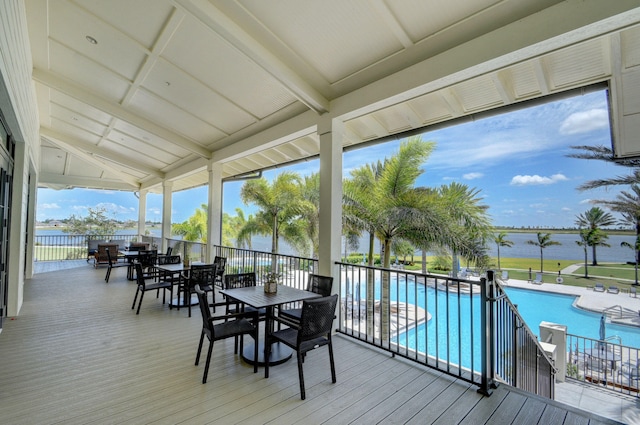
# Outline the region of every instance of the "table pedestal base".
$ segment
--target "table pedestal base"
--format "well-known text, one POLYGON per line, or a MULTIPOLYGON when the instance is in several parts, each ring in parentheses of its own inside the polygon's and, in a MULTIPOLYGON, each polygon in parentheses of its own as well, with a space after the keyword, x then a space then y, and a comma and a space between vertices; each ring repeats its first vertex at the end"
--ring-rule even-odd
MULTIPOLYGON (((184 307, 188 307, 189 303, 185 303, 184 297, 182 296, 177 296, 179 297, 174 297, 170 302, 169 306, 173 308, 184 307)), ((192 294, 189 301, 191 306, 198 305, 199 303, 198 299, 196 294, 192 294)))
MULTIPOLYGON (((269 366, 281 364, 289 360, 292 356, 293 350, 283 344, 277 342, 272 344, 271 349, 269 366)), ((245 341, 242 356, 244 361, 252 365, 255 363, 254 356, 254 342, 253 341, 245 341)), ((265 366, 264 353, 264 342, 260 340, 258 347, 258 360, 257 362, 259 366, 265 366)))

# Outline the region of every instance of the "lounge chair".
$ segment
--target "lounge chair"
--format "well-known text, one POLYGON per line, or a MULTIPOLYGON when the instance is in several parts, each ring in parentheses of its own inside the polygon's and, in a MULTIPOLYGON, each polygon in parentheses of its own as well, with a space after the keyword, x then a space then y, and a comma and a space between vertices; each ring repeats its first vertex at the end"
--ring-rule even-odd
POLYGON ((543 282, 543 280, 542 273, 536 273, 536 276, 532 283, 535 284, 542 284, 543 282))
POLYGON ((620 291, 618 287, 614 285, 610 285, 608 289, 607 290, 608 293, 614 294, 618 294, 620 291))
POLYGON ((510 280, 509 279, 508 271, 504 270, 506 271, 502 271, 501 280, 506 281, 510 280))
POLYGON ((629 289, 629 296, 634 298, 637 297, 637 290, 635 286, 631 286, 629 289))
POLYGON ((605 290, 605 288, 603 284, 598 282, 596 282, 593 290, 596 292, 604 292, 605 290))

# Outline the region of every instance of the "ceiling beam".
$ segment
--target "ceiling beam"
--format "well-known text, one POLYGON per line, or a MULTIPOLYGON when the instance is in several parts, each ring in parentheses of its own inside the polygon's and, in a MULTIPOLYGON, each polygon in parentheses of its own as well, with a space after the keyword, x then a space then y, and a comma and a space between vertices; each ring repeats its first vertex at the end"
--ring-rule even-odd
POLYGON ((91 93, 86 89, 51 73, 38 69, 33 69, 33 79, 48 87, 59 91, 91 106, 101 111, 142 129, 195 154, 203 158, 209 159, 211 155, 210 151, 190 139, 179 135, 157 124, 130 111, 118 104, 91 93))
POLYGON ((40 128, 40 135, 51 141, 55 139, 73 146, 82 150, 90 154, 96 155, 104 158, 105 160, 120 164, 132 169, 151 175, 155 177, 164 178, 166 174, 156 169, 147 166, 131 159, 130 157, 118 154, 98 146, 47 128, 40 128))
POLYGON ((82 149, 62 140, 52 137, 47 137, 41 134, 41 137, 65 151, 87 162, 96 166, 100 169, 108 172, 120 180, 129 184, 134 188, 138 188, 140 185, 138 180, 132 176, 124 174, 122 170, 116 167, 110 165, 90 154, 86 152, 82 149))
POLYGON ((113 190, 132 191, 134 188, 130 184, 122 182, 101 179, 99 178, 72 176, 66 176, 58 174, 48 173, 40 173, 38 176, 38 184, 40 187, 48 185, 71 187, 83 187, 97 189, 106 189, 113 190))
POLYGON ((281 61, 277 57, 248 34, 239 26, 207 0, 174 0, 177 4, 213 31, 219 35, 237 50, 277 80, 295 97, 311 109, 320 114, 327 112, 329 108, 329 101, 294 71, 281 61))

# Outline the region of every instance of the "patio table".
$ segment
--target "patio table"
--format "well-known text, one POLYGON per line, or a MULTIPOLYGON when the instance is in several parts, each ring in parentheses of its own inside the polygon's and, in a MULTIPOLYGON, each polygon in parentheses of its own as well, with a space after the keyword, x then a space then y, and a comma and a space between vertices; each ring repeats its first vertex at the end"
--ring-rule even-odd
MULTIPOLYGON (((270 332, 273 326, 273 322, 274 308, 279 305, 306 300, 319 297, 319 294, 282 285, 278 285, 278 291, 275 293, 264 293, 264 286, 258 286, 239 288, 221 290, 220 292, 226 296, 257 309, 263 308, 266 310, 265 333, 270 332)), ((280 343, 272 343, 269 365, 276 365, 285 362, 291 358, 292 354, 292 350, 280 343)), ((253 344, 245 344, 242 355, 243 359, 249 364, 253 364, 257 361, 259 365, 265 365, 264 347, 265 349, 264 340, 259 341, 258 359, 254 359, 254 351, 253 344)))
MULTIPOLYGON (((180 274, 182 278, 188 278, 188 274, 191 265, 199 265, 205 263, 199 262, 194 262, 187 266, 183 263, 173 264, 168 264, 156 265, 156 268, 160 271, 169 274, 180 274)), ((188 298, 187 291, 184 291, 184 297, 180 298, 179 295, 174 298, 170 301, 170 307, 185 307, 189 305, 193 306, 198 304, 198 299, 196 294, 191 294, 190 299, 188 298)))

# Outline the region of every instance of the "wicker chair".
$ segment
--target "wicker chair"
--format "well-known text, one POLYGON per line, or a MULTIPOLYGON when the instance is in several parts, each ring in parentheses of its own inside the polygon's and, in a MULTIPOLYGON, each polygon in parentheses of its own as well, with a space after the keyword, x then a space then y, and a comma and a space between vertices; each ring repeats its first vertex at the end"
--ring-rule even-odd
POLYGON ((137 287, 135 295, 132 306, 133 310, 139 293, 140 297, 138 304, 136 314, 139 314, 140 309, 143 298, 145 292, 153 290, 159 291, 157 290, 163 289, 163 305, 166 301, 166 291, 168 290, 170 293, 170 299, 172 298, 173 290, 173 285, 171 282, 163 281, 155 282, 151 283, 147 283, 143 273, 142 266, 139 262, 135 264, 136 271, 137 287))
POLYGON ((220 288, 224 287, 223 286, 223 279, 225 271, 227 259, 225 257, 215 256, 213 264, 217 265, 216 275, 214 285, 216 285, 220 288))
MULTIPOLYGON (((306 290, 320 295, 324 297, 330 296, 333 282, 333 277, 329 276, 324 276, 312 274, 309 274, 309 278, 306 290)), ((294 308, 292 309, 279 309, 279 316, 282 320, 283 323, 292 324, 299 324, 302 310, 301 308, 294 308)))
POLYGON ((107 250, 117 255, 118 249, 118 244, 105 243, 103 244, 98 244, 98 249, 95 255, 94 267, 98 267, 100 265, 108 265, 109 262, 107 254, 107 250))
MULTIPOLYGON (((206 384, 214 342, 220 340, 232 337, 236 338, 240 337, 240 352, 242 352, 243 341, 242 336, 246 334, 250 335, 255 341, 254 348, 254 358, 258 359, 258 339, 259 335, 257 323, 257 316, 255 312, 251 313, 247 312, 212 316, 206 293, 198 285, 194 285, 194 290, 198 297, 200 310, 202 315, 203 323, 195 363, 196 367, 198 365, 205 335, 209 339, 210 343, 208 349, 202 383, 206 384)), ((254 364, 254 373, 257 373, 258 366, 257 360, 254 364)), ((219 303, 218 306, 224 306, 225 303, 219 303)), ((238 353, 237 344, 235 354, 238 353)))
MULTIPOLYGON (((335 317, 335 310, 339 296, 335 294, 331 296, 303 301, 301 318, 298 326, 286 328, 266 335, 265 348, 265 378, 269 378, 269 360, 271 343, 281 342, 297 352, 298 371, 301 397, 302 401, 306 398, 303 371, 303 359, 307 352, 323 346, 328 346, 332 380, 335 384, 336 377, 331 335, 333 321, 335 317)), ((280 321, 279 317, 273 320, 280 321)))
MULTIPOLYGON (((224 276, 224 289, 230 289, 248 287, 256 286, 257 282, 255 272, 248 272, 250 273, 230 274, 224 276)), ((226 306, 229 313, 233 313, 240 310, 239 304, 237 302, 235 308, 230 308, 235 302, 231 300, 227 300, 226 306)), ((266 308, 262 308, 258 311, 260 320, 266 320, 266 308)), ((254 307, 245 305, 243 304, 241 308, 242 311, 254 312, 257 311, 254 307)))

